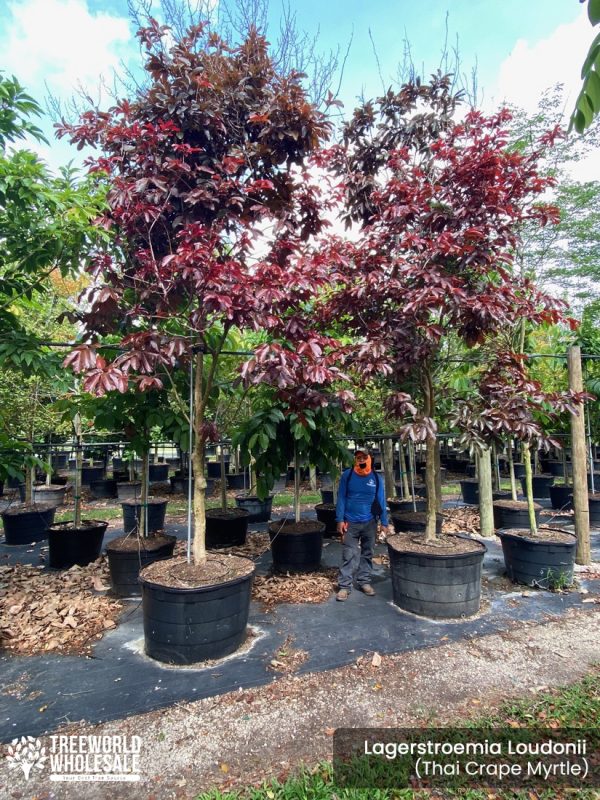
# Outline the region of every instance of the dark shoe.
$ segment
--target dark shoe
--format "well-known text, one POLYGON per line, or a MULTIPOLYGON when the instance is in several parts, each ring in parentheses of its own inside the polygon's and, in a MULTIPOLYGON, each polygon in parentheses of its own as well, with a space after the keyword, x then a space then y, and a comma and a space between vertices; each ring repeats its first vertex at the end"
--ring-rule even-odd
POLYGON ((364 584, 360 586, 361 591, 365 594, 369 596, 373 596, 376 594, 374 589, 373 588, 370 584, 364 584))
POLYGON ((336 596, 336 600, 342 602, 347 600, 350 594, 349 590, 343 588, 338 591, 336 596))

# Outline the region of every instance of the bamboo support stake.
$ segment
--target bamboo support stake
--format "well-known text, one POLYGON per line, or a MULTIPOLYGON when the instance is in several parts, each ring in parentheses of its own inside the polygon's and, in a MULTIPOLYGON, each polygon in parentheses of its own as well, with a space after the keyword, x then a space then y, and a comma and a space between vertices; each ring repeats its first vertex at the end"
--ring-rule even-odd
MULTIPOLYGON (((587 482, 586 454, 585 416, 583 405, 577 415, 571 414, 571 431, 573 498, 575 530, 577 541, 576 563, 584 565, 591 563, 588 497, 587 482)), ((583 392, 583 384, 581 358, 581 349, 577 346, 573 346, 568 349, 567 355, 569 379, 569 388, 576 392, 583 392)))

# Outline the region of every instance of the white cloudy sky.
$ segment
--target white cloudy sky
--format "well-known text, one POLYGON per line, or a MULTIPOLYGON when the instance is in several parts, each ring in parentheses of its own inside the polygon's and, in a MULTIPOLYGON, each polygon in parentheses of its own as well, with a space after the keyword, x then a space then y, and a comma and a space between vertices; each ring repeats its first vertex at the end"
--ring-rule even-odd
MULTIPOLYGON (((40 100, 48 91, 64 100, 72 96, 80 85, 96 99, 100 77, 111 80, 112 71, 123 61, 134 63, 138 47, 124 8, 123 0, 0 0, 0 69, 13 74, 40 100)), ((571 89, 571 103, 577 93, 581 63, 593 34, 583 7, 573 0, 528 0, 527 8, 538 6, 539 14, 524 19, 523 26, 503 25, 493 14, 516 0, 488 0, 464 4, 465 0, 446 1, 451 10, 450 23, 461 37, 464 29, 463 63, 473 63, 477 59, 482 68, 480 80, 485 91, 485 104, 489 107, 505 99, 528 108, 534 108, 543 89, 561 80, 571 89), (477 6, 482 10, 481 26, 495 26, 492 53, 489 42, 481 39, 478 52, 478 37, 469 38, 468 26, 474 27, 473 17, 477 6), (559 22, 548 31, 548 23, 559 22), (553 14, 543 14, 552 7, 553 14)), ((376 92, 380 88, 377 68, 372 57, 370 68, 365 67, 365 49, 356 33, 358 23, 364 27, 364 5, 346 2, 344 20, 356 32, 345 75, 346 98, 353 94, 348 85, 359 73, 363 86, 376 92), (352 20, 354 6, 360 9, 352 20)), ((445 7, 437 0, 428 0, 422 4, 410 4, 412 17, 404 21, 404 32, 416 37, 417 46, 424 47, 410 25, 419 25, 426 6, 436 7, 437 17, 431 12, 430 27, 438 29, 437 49, 445 7)), ((42 154, 54 167, 77 155, 64 143, 58 144, 53 141, 50 147, 41 147, 42 154)), ((343 43, 346 29, 328 29, 325 15, 321 29, 326 42, 338 34, 343 43)), ((384 61, 389 48, 381 37, 384 72, 389 63, 384 61)), ((384 0, 373 0, 373 25, 378 5, 384 0)), ((302 0, 296 7, 308 10, 309 0, 302 0)), ((430 56, 415 52, 415 60, 426 59, 430 56)), ((374 29, 375 36, 383 37, 386 31, 374 29)), ((400 9, 407 0, 394 0, 400 9)), ((333 7, 342 0, 330 0, 333 7)), ((403 29, 398 21, 399 36, 403 29)), ((389 30, 391 23, 383 21, 389 30)))

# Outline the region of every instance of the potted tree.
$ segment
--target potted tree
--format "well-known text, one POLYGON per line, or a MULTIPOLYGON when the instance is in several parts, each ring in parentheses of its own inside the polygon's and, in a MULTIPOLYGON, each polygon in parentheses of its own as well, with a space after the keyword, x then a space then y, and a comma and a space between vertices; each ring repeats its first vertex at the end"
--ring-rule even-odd
POLYGON ((138 34, 144 48, 148 82, 132 101, 120 101, 107 113, 88 112, 77 125, 61 128, 74 142, 90 144, 102 151, 94 166, 107 172, 112 186, 103 223, 115 230, 116 248, 96 259, 96 283, 81 316, 86 331, 92 334, 100 324, 116 332, 125 319, 131 332, 120 341, 123 351, 110 363, 102 363, 90 342, 71 354, 74 368, 86 374, 83 384, 117 388, 132 374, 139 375, 138 390, 162 388, 157 372, 165 373, 169 390, 183 412, 189 399, 179 396, 173 375, 184 369, 190 374, 189 420, 192 428, 193 506, 188 524, 188 557, 153 563, 141 571, 146 654, 160 660, 180 664, 221 657, 235 650, 244 641, 254 564, 249 559, 207 552, 205 544, 205 443, 217 437, 206 413, 214 388, 214 378, 229 330, 268 330, 278 323, 281 310, 311 296, 327 271, 297 257, 307 239, 321 228, 318 197, 302 162, 330 132, 328 122, 308 101, 298 73, 280 74, 271 60, 266 41, 255 29, 238 45, 227 45, 203 24, 167 42, 165 29, 152 19, 138 34), (258 229, 268 230, 257 251, 252 240, 258 229))
POLYGON ((436 527, 441 504, 438 473, 436 372, 443 360, 451 337, 472 352, 507 326, 512 330, 517 320, 554 321, 560 317, 561 304, 542 295, 511 269, 521 223, 526 219, 546 223, 556 218, 555 210, 540 202, 540 193, 551 182, 539 175, 536 166, 550 136, 532 153, 509 152, 506 110, 487 118, 472 110, 459 123, 454 115, 461 98, 451 91, 451 78, 439 75, 426 82, 414 81, 358 109, 344 130, 344 147, 334 148, 327 160, 343 182, 347 221, 359 223, 362 233, 356 242, 330 241, 325 255, 336 267, 334 278, 336 288, 328 302, 328 320, 343 319, 346 330, 357 338, 353 367, 361 374, 388 374, 399 387, 411 375, 419 395, 397 392, 388 398, 388 411, 407 420, 399 429, 404 438, 425 443, 427 503, 425 534, 398 534, 389 540, 394 602, 406 610, 433 617, 469 616, 479 609, 481 565, 485 548, 482 543, 465 536, 437 536, 436 527))

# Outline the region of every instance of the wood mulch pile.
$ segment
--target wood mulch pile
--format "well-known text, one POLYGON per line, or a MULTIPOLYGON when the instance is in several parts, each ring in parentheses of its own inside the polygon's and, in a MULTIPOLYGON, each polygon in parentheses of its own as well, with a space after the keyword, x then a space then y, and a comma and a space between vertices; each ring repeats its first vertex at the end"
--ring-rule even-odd
POLYGON ((59 572, 49 572, 40 567, 26 565, 0 566, 0 641, 3 647, 16 653, 29 655, 38 653, 57 652, 68 654, 85 654, 91 652, 91 645, 106 631, 116 626, 122 603, 98 593, 108 590, 110 584, 106 559, 102 558, 86 567, 75 566, 68 570, 59 572))
POLYGON ((444 509, 443 514, 444 519, 442 529, 443 533, 466 533, 479 535, 480 531, 480 517, 479 512, 476 508, 466 507, 460 507, 453 509, 444 509))
POLYGON ((272 611, 275 606, 282 603, 321 603, 326 601, 336 586, 338 569, 325 569, 320 571, 305 574, 256 576, 253 583, 252 594, 252 599, 262 604, 264 611, 272 611))

